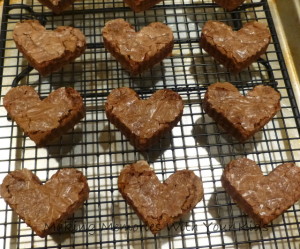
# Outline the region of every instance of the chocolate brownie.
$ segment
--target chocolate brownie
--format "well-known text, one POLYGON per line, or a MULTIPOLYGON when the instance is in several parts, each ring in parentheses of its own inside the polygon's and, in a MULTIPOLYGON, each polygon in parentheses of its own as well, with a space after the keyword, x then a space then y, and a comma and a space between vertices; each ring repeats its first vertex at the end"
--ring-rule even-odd
POLYGON ((246 1, 244 0, 214 0, 217 4, 229 11, 231 11, 235 9, 239 6, 244 2, 246 1))
POLYGON ((152 67, 156 64, 160 62, 166 57, 171 54, 174 43, 173 31, 166 25, 158 22, 152 23, 137 32, 134 29, 129 23, 122 19, 116 19, 114 20, 108 21, 102 31, 105 48, 119 61, 123 68, 130 72, 131 75, 136 75, 152 67))
POLYGON ((163 0, 124 0, 124 1, 133 11, 138 12, 144 11, 149 9, 158 3, 162 1, 163 0))
POLYGON ((46 6, 54 12, 55 14, 59 14, 65 10, 76 1, 74 0, 38 0, 40 3, 46 6))
POLYGON ((265 53, 270 42, 271 36, 269 29, 264 23, 256 22, 251 22, 247 23, 238 31, 233 31, 232 28, 224 23, 216 21, 207 21, 203 27, 200 40, 200 46, 217 61, 234 73, 238 73, 247 67, 265 53))
POLYGON ((1 195, 8 204, 26 223, 29 226, 41 237, 44 237, 53 231, 54 228, 61 223, 76 211, 88 199, 89 193, 89 189, 86 177, 79 170, 68 168, 60 170, 53 175, 50 180, 43 185, 36 175, 26 169, 10 172, 4 179, 1 185, 1 195))
POLYGON ((45 99, 41 100, 36 91, 31 86, 20 86, 11 89, 3 98, 3 104, 9 115, 31 139, 39 146, 44 146, 53 140, 59 137, 75 126, 85 115, 85 109, 82 97, 80 95, 77 91, 72 88, 61 87, 53 92, 45 99))
POLYGON ((242 96, 235 86, 227 82, 223 83, 218 82, 209 86, 205 94, 203 101, 203 107, 206 113, 219 125, 227 132, 237 139, 238 141, 243 142, 247 140, 264 127, 274 116, 280 109, 280 94, 270 86, 258 85, 245 96, 242 96))
POLYGON ((193 171, 187 170, 181 170, 174 173, 163 183, 160 182, 155 173, 145 161, 138 161, 138 162, 125 166, 118 179, 118 188, 123 197, 129 205, 133 207, 138 216, 142 219, 149 228, 153 234, 157 233, 168 225, 170 225, 179 219, 185 214, 192 210, 203 197, 203 188, 201 179, 195 175, 193 171))
POLYGON ((105 106, 106 115, 109 121, 117 127, 127 138, 131 143, 134 146, 141 151, 146 150, 159 141, 160 138, 166 133, 172 130, 175 125, 179 122, 183 113, 184 104, 180 95, 172 90, 166 89, 159 90, 156 92, 149 98, 145 100, 141 100, 135 91, 126 87, 125 87, 112 90, 107 99, 105 106))
POLYGON ((293 163, 285 163, 278 166, 267 176, 264 176, 259 166, 252 160, 245 158, 241 158, 232 161, 226 166, 221 179, 223 186, 226 191, 243 211, 247 214, 260 226, 265 226, 284 212, 297 201, 300 199, 300 168, 293 163))
POLYGON ((47 30, 36 20, 24 20, 23 22, 17 23, 13 31, 13 38, 19 51, 21 52, 28 61, 30 65, 34 67, 43 77, 53 72, 58 71, 65 65, 71 63, 84 52, 86 47, 86 42, 84 34, 79 29, 67 26, 59 26, 55 31, 47 30))

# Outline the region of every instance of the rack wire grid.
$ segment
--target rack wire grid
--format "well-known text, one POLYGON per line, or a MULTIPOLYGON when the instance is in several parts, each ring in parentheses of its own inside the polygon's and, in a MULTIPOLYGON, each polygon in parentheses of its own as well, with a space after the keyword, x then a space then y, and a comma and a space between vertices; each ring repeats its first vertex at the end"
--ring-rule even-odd
POLYGON ((255 160, 265 174, 280 164, 293 161, 300 166, 299 115, 294 94, 267 1, 251 0, 230 13, 208 0, 165 0, 143 13, 135 13, 120 0, 95 0, 76 1, 69 11, 56 16, 37 1, 27 0, 4 0, 0 46, 1 99, 11 87, 20 84, 33 86, 43 98, 60 86, 72 86, 83 95, 87 111, 86 117, 58 141, 40 149, 9 119, 1 101, 0 114, 0 173, 1 180, 11 171, 24 168, 31 169, 44 183, 60 168, 73 167, 82 171, 87 177, 91 192, 88 201, 52 235, 42 239, 35 234, 11 209, 1 198, 0 238, 4 248, 195 248, 299 248, 300 240, 299 234, 300 208, 298 202, 265 228, 258 228, 236 205, 222 187, 220 179, 224 166, 233 159, 245 157, 255 160), (117 189, 117 178, 123 166, 141 159, 147 160, 162 181, 178 169, 189 169, 202 178, 204 189, 204 198, 190 213, 156 235, 152 234, 123 199, 117 189), (127 86, 137 91, 143 99, 159 89, 168 88, 180 93, 184 101, 184 114, 177 126, 162 138, 158 144, 145 153, 138 152, 107 119, 104 110, 106 98, 111 89, 127 86), (202 100, 207 87, 212 83, 226 81, 234 83, 243 94, 258 84, 272 85, 280 92, 282 109, 262 130, 244 144, 239 143, 222 131, 202 109, 202 100), (175 43, 172 55, 143 74, 133 77, 128 74, 103 46, 101 30, 107 21, 116 18, 124 18, 138 30, 152 22, 164 22, 174 31, 175 43), (47 77, 42 77, 31 68, 17 49, 12 39, 12 30, 18 21, 32 18, 40 20, 49 30, 61 25, 68 25, 80 28, 87 37, 87 51, 74 62, 47 77), (238 29, 246 22, 256 20, 268 24, 272 35, 272 41, 265 55, 241 73, 233 75, 213 60, 199 45, 201 29, 207 20, 220 20, 238 29))

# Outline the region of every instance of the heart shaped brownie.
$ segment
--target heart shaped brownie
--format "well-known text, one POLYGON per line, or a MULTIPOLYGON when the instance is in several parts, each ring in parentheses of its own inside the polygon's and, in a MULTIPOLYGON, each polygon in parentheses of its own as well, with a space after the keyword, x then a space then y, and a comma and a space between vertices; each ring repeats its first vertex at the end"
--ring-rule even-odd
POLYGON ((232 72, 236 73, 241 71, 259 58, 263 54, 265 53, 270 42, 271 37, 269 29, 265 24, 258 22, 251 22, 247 23, 238 31, 233 31, 232 28, 224 23, 216 21, 209 21, 203 26, 200 41, 201 47, 209 54, 215 58, 215 60, 222 64, 232 72))
POLYGON ((124 1, 133 11, 138 12, 144 11, 149 9, 158 3, 162 1, 163 0, 124 0, 124 1))
POLYGON ((280 110, 280 94, 271 87, 262 85, 257 86, 245 96, 242 96, 236 87, 227 82, 223 83, 218 82, 209 86, 205 94, 203 102, 203 107, 207 114, 214 119, 216 123, 242 143, 251 137, 273 118, 276 113, 280 110))
POLYGON ((154 235, 168 225, 172 224, 185 214, 192 210, 203 197, 203 188, 201 179, 189 170, 181 170, 174 173, 163 183, 160 182, 155 173, 145 161, 139 161, 133 164, 125 166, 118 179, 118 188, 123 197, 129 205, 131 205, 138 215, 146 224, 154 235))
POLYGON ((36 20, 27 20, 16 24, 13 33, 13 38, 17 47, 28 61, 40 74, 44 76, 61 69, 65 65, 72 62, 84 52, 86 47, 86 42, 85 37, 79 29, 66 26, 60 26, 54 31, 47 30, 36 20))
POLYGON ((75 2, 75 0, 39 0, 40 3, 46 6, 54 12, 55 14, 59 14, 65 10, 75 2))
POLYGON ((158 22, 152 23, 137 33, 132 26, 123 19, 115 19, 117 20, 112 20, 106 23, 102 31, 105 48, 121 63, 121 65, 133 75, 138 74, 160 62, 172 52, 174 41, 173 32, 167 25, 158 22))
POLYGON ((214 0, 217 4, 229 11, 231 11, 235 9, 239 6, 244 2, 246 1, 244 0, 214 0))
POLYGON ((227 192, 243 211, 253 218, 256 223, 261 226, 265 226, 280 215, 297 201, 300 199, 300 168, 291 163, 285 163, 276 167, 268 176, 264 176, 259 166, 252 160, 245 158, 242 158, 232 161, 226 166, 221 179, 223 186, 227 192))
POLYGON ((126 87, 113 89, 106 100, 105 109, 108 120, 118 128, 130 141, 133 146, 140 150, 145 150, 158 141, 163 135, 171 130, 179 121, 183 113, 184 104, 180 95, 173 91, 168 89, 159 90, 152 95, 149 99, 141 100, 135 91, 126 87))
POLYGON ((13 171, 5 177, 1 186, 1 195, 9 205, 26 223, 29 226, 41 237, 43 237, 56 230, 56 226, 63 222, 67 218, 74 213, 77 209, 81 207, 85 200, 87 200, 89 195, 89 189, 86 177, 80 171, 69 168, 58 170, 44 185, 43 185, 36 175, 26 169, 13 171))
POLYGON ((39 97, 36 91, 30 86, 20 86, 11 89, 5 96, 3 99, 3 104, 9 115, 38 146, 44 146, 50 141, 60 137, 63 134, 74 127, 85 115, 85 109, 82 98, 78 92, 72 88, 67 88, 63 87, 58 89, 51 93, 46 99, 42 100, 39 97))

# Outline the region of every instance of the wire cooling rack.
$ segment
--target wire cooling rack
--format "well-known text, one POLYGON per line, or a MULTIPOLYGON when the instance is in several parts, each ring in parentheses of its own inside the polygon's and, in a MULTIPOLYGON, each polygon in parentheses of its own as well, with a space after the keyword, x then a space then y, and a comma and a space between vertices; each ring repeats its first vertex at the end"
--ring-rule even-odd
POLYGON ((300 240, 299 234, 300 206, 296 204, 265 228, 260 229, 242 212, 225 192, 221 185, 220 179, 224 166, 232 159, 246 157, 255 160, 266 174, 279 164, 286 162, 294 162, 300 166, 299 115, 294 95, 278 40, 270 11, 266 0, 247 1, 235 11, 229 12, 207 0, 165 0, 146 12, 135 13, 120 0, 110 1, 94 0, 76 1, 70 10, 56 16, 37 1, 14 1, 4 0, 0 44, 0 61, 1 99, 12 85, 27 84, 33 86, 43 98, 56 88, 63 86, 72 86, 83 95, 87 111, 86 117, 59 141, 44 148, 37 148, 8 117, 1 100, 0 112, 0 181, 12 170, 24 168, 30 169, 43 181, 49 179, 59 168, 76 167, 87 176, 91 191, 89 200, 52 235, 42 239, 33 233, 1 199, 0 220, 0 240, 4 248, 225 248, 299 248, 300 240), (192 211, 178 222, 155 235, 148 230, 129 206, 125 203, 117 189, 117 178, 123 166, 144 158, 155 170, 161 181, 179 169, 190 169, 203 178, 204 198, 192 211), (106 118, 104 108, 106 97, 113 88, 127 86, 139 92, 142 98, 147 98, 157 89, 170 88, 179 93, 185 102, 184 113, 180 123, 154 147, 146 153, 137 152, 120 133, 106 118), (239 143, 223 132, 203 110, 201 104, 207 86, 218 81, 227 81, 235 84, 243 94, 258 84, 272 85, 280 92, 282 109, 262 130, 244 144, 239 143), (150 70, 136 77, 130 77, 104 48, 101 31, 106 21, 116 18, 124 18, 138 30, 152 22, 157 21, 168 24, 174 32, 175 44, 172 56, 167 58, 150 70), (16 48, 12 38, 12 29, 21 19, 39 19, 49 30, 61 25, 69 25, 81 29, 86 36, 88 45, 85 53, 73 63, 47 77, 42 77, 30 67, 16 48), (207 20, 220 20, 238 29, 247 21, 257 20, 268 24, 272 35, 272 41, 265 55, 247 69, 236 75, 231 74, 216 62, 199 47, 199 39, 202 27, 207 20))

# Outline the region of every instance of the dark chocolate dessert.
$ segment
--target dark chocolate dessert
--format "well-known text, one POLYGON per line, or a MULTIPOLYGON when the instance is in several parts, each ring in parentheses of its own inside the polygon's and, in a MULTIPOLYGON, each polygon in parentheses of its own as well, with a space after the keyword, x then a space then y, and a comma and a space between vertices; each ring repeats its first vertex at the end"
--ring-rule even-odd
POLYGON ((244 2, 246 1, 244 0, 214 0, 217 4, 229 11, 231 11, 235 9, 239 6, 244 2))
POLYGON ((158 3, 162 1, 163 0, 124 0, 124 1, 133 11, 138 12, 144 11, 149 9, 158 3))
POLYGON ((156 64, 160 62, 172 52, 174 41, 173 32, 167 25, 157 22, 149 24, 137 33, 132 26, 123 19, 115 19, 106 23, 102 31, 105 48, 112 54, 131 75, 136 75, 152 67, 156 64))
POLYGON ((222 83, 218 82, 209 86, 205 94, 203 102, 203 107, 206 113, 215 120, 215 122, 223 128, 227 132, 241 142, 248 140, 251 137, 265 125, 269 122, 280 109, 280 94, 270 86, 259 85, 257 86, 245 96, 242 96, 236 87, 228 82, 222 83))
POLYGON ((172 129, 179 121, 183 113, 184 104, 180 95, 172 90, 167 89, 159 90, 152 95, 149 99, 141 100, 135 91, 126 87, 125 87, 112 90, 108 97, 105 105, 105 109, 108 120, 118 128, 129 140, 133 146, 140 150, 146 150, 155 143, 166 133, 172 130, 172 129))
POLYGON ((216 21, 207 21, 203 27, 202 30, 200 42, 201 47, 210 55, 214 57, 216 61, 223 65, 234 73, 238 73, 247 67, 265 53, 270 42, 271 36, 269 29, 264 23, 256 22, 251 22, 247 23, 238 31, 233 31, 232 28, 224 23, 216 21))
POLYGON ((300 168, 293 163, 285 163, 276 167, 268 176, 264 176, 259 166, 252 160, 245 158, 241 158, 232 161, 227 165, 221 179, 223 186, 227 192, 243 211, 249 215, 259 226, 265 226, 280 215, 296 202, 300 199, 300 168))
POLYGON ((75 0, 38 0, 40 3, 46 6, 54 12, 55 14, 59 14, 65 10, 75 2, 75 0))
POLYGON ((13 38, 19 50, 33 67, 43 76, 47 75, 53 72, 60 70, 63 66, 72 62, 84 52, 86 47, 86 40, 84 35, 79 29, 67 26, 59 26, 55 31, 47 30, 36 20, 24 20, 24 21, 16 24, 13 33, 13 38))
POLYGON ((1 195, 9 205, 26 223, 29 226, 41 237, 44 237, 55 230, 55 227, 61 223, 76 211, 88 199, 89 193, 89 189, 86 177, 80 171, 70 168, 66 168, 58 171, 43 185, 36 175, 26 169, 10 172, 4 179, 1 185, 1 195))
POLYGON ((85 115, 85 109, 82 97, 80 95, 77 91, 72 88, 67 88, 63 87, 58 89, 53 92, 45 99, 41 100, 36 91, 31 86, 20 86, 11 89, 3 98, 3 104, 9 115, 31 139, 39 146, 44 146, 53 140, 60 137, 70 129, 72 129, 85 115))
POLYGON ((145 161, 139 161, 133 164, 128 165, 122 170, 118 179, 118 188, 123 197, 129 205, 131 205, 138 215, 146 224, 153 234, 157 233, 168 225, 172 224, 185 214, 192 210, 203 197, 203 188, 201 179, 189 170, 181 170, 174 173, 163 183, 160 182, 155 173, 145 161))

